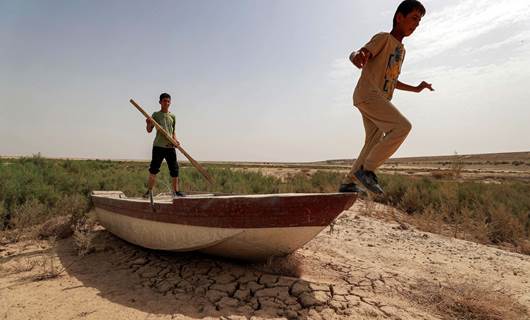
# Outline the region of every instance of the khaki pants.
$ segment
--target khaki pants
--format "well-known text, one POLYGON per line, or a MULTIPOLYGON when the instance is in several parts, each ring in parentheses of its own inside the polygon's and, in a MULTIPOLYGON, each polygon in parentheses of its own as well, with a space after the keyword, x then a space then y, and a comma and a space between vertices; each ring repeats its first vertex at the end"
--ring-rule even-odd
POLYGON ((391 102, 382 97, 372 97, 356 106, 362 115, 366 135, 364 145, 360 153, 347 176, 346 183, 355 181, 354 174, 362 165, 364 170, 374 171, 393 155, 406 138, 411 129, 411 124, 398 110, 391 102))

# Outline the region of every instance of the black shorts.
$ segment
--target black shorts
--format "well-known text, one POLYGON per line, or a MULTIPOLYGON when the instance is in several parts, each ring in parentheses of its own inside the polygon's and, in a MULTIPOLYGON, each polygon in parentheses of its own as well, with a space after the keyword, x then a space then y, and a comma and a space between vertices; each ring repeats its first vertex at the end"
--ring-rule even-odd
POLYGON ((165 159, 167 163, 170 173, 171 177, 179 177, 179 168, 176 156, 176 152, 175 148, 168 148, 153 146, 152 154, 152 158, 149 169, 149 173, 156 175, 160 170, 161 165, 163 160, 165 159))

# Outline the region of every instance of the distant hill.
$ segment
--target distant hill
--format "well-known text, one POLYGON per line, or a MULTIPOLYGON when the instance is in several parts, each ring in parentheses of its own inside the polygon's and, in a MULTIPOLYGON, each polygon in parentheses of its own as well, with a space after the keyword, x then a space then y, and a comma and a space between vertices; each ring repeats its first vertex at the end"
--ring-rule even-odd
MULTIPOLYGON (((423 163, 437 163, 446 162, 463 161, 467 163, 478 163, 497 162, 506 162, 510 163, 515 161, 519 161, 525 163, 530 163, 530 151, 526 152, 518 152, 496 153, 481 154, 459 155, 432 156, 412 157, 392 158, 387 161, 386 164, 423 163)), ((315 162, 313 163, 315 164, 346 165, 351 163, 353 159, 336 159, 330 160, 315 162)))

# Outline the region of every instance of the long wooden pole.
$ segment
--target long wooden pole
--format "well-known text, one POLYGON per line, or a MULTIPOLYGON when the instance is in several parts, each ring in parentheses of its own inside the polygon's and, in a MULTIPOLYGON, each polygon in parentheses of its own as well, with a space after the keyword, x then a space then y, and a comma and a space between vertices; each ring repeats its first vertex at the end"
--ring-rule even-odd
POLYGON ((162 127, 148 114, 132 99, 130 99, 130 103, 143 114, 146 118, 151 120, 158 131, 172 143, 191 163, 204 177, 209 183, 214 184, 214 180, 202 166, 196 161, 180 146, 166 130, 162 127))

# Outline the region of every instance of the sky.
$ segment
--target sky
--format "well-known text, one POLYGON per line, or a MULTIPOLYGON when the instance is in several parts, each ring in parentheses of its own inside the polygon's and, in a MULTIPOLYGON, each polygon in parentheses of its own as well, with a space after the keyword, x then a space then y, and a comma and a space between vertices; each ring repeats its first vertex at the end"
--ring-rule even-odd
MULTIPOLYGON (((37 153, 49 157, 116 159, 150 159, 153 134, 146 134, 144 117, 128 102, 132 97, 150 113, 159 110, 158 97, 163 91, 172 94, 171 110, 177 117, 176 131, 183 148, 198 161, 287 161, 294 162, 355 158, 362 147, 364 130, 359 112, 352 104, 352 93, 360 73, 348 60, 349 53, 360 48, 376 33, 391 30, 393 14, 400 1, 378 0, 301 0, 99 1, 0 1, 0 156, 29 156, 37 153)), ((415 86, 424 80, 433 84, 434 92, 413 93, 396 90, 392 102, 412 123, 413 129, 394 157, 530 151, 530 4, 529 0, 425 0, 426 13, 416 31, 403 41, 407 52, 399 80, 415 86)))

